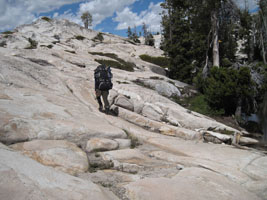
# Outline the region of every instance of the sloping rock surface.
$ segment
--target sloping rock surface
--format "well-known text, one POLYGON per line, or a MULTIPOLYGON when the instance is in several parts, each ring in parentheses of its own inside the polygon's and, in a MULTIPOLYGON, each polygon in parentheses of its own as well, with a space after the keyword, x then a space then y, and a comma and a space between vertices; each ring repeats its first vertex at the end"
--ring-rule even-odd
POLYGON ((102 33, 104 38, 102 42, 94 38, 99 32, 85 29, 66 20, 55 20, 47 21, 40 19, 32 24, 19 27, 11 34, 6 35, 0 34, 0 44, 7 44, 0 48, 0 143, 0 161, 0 199, 99 199, 121 199, 125 200, 144 199, 150 200, 165 199, 243 199, 247 200, 256 199, 267 200, 267 158, 265 153, 251 148, 230 145, 234 140, 242 143, 258 143, 242 136, 242 132, 201 114, 186 109, 174 102, 172 98, 196 92, 186 84, 165 77, 164 69, 140 59, 138 55, 160 56, 164 54, 160 49, 134 43, 122 37, 102 33), (94 89, 94 70, 99 63, 95 59, 113 60, 116 56, 120 59, 134 64, 133 72, 112 68, 114 88, 110 91, 109 100, 115 116, 99 112, 94 89), (212 138, 222 144, 204 143, 205 133, 212 138), (79 177, 79 178, 57 171, 53 167, 79 177), (227 136, 217 133, 223 131, 231 133, 227 136), (36 47, 31 44, 32 40, 36 41, 36 47), (5 145, 12 145, 13 150, 5 145), (22 153, 36 160, 25 157, 22 153), (236 135, 241 136, 237 141, 236 135))
POLYGON ((118 199, 111 193, 104 190, 91 182, 80 179, 41 165, 35 161, 9 149, 0 143, 0 172, 1 176, 0 183, 0 199, 11 200, 27 200, 31 199, 42 200, 68 200, 89 199, 96 200, 94 199, 105 200, 118 199))

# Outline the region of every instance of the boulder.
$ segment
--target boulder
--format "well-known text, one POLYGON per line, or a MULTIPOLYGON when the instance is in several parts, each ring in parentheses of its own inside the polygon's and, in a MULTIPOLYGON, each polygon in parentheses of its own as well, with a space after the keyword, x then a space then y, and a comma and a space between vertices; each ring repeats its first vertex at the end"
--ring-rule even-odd
POLYGON ((131 140, 129 139, 114 139, 117 143, 118 141, 119 147, 119 149, 126 149, 131 147, 131 140))
POLYGON ((241 136, 239 140, 239 144, 242 145, 254 145, 259 143, 259 141, 255 139, 247 137, 243 137, 241 136))
POLYGON ((145 161, 149 159, 149 158, 145 156, 142 152, 136 149, 122 149, 120 150, 119 150, 104 152, 99 153, 99 155, 104 162, 112 161, 113 165, 114 164, 113 168, 120 171, 134 174, 143 169, 144 168, 140 165, 145 161))
POLYGON ((222 134, 216 132, 210 131, 206 131, 203 133, 203 137, 204 141, 208 142, 212 142, 218 144, 224 143, 231 144, 232 140, 232 137, 228 135, 222 134))
POLYGON ((176 96, 181 96, 181 92, 179 90, 174 84, 161 80, 144 80, 144 85, 145 85, 156 90, 159 94, 165 96, 169 97, 176 96))
POLYGON ((45 166, 23 155, 8 148, 0 143, 0 177, 1 175, 0 184, 0 199, 7 200, 27 200, 31 199, 40 200, 78 200, 82 199, 95 200, 95 199, 102 200, 117 200, 118 198, 112 193, 96 185, 89 180, 84 180, 53 169, 53 168, 45 166))
POLYGON ((60 140, 35 140, 33 141, 11 145, 12 148, 19 151, 37 161, 45 165, 53 167, 62 171, 73 175, 79 173, 86 172, 88 169, 88 161, 86 153, 84 152, 74 144, 66 141, 60 140))
POLYGON ((122 95, 119 95, 116 99, 114 104, 123 108, 127 109, 131 111, 134 111, 134 107, 132 103, 129 98, 126 97, 122 95))
POLYGON ((119 143, 117 141, 109 139, 103 138, 93 138, 89 140, 88 139, 85 150, 89 153, 99 151, 109 151, 114 150, 119 148, 119 143))
POLYGON ((225 177, 220 174, 206 169, 196 168, 188 168, 180 171, 177 175, 172 178, 148 178, 137 181, 129 184, 125 187, 126 191, 126 195, 129 199, 140 200, 163 200, 161 199, 175 200, 179 199, 186 200, 196 199, 201 200, 213 199, 222 200, 241 200, 239 199, 248 200, 261 200, 256 195, 248 191, 238 184, 234 182, 230 181, 225 177))
POLYGON ((145 103, 143 108, 142 111, 142 115, 149 118, 150 119, 158 121, 161 121, 162 117, 164 114, 160 108, 160 107, 157 106, 153 104, 149 103, 145 103))

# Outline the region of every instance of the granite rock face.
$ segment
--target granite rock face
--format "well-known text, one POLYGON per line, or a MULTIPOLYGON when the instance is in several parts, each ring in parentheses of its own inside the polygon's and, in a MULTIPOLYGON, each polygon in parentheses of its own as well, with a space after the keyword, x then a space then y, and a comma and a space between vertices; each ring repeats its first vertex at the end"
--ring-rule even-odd
POLYGON ((74 175, 78 173, 87 172, 88 170, 88 161, 86 153, 79 148, 74 144, 67 141, 61 140, 35 140, 28 142, 22 143, 18 143, 10 146, 15 150, 19 151, 44 165, 51 166, 64 172, 74 175))
POLYGON ((0 199, 13 200, 27 200, 31 199, 42 200, 48 199, 55 200, 67 199, 71 200, 86 199, 112 200, 118 199, 111 193, 96 185, 90 181, 86 181, 55 170, 52 168, 46 167, 31 159, 11 150, 0 143, 0 172, 1 176, 0 183, 0 199))
POLYGON ((103 33, 104 40, 100 42, 94 38, 99 32, 88 30, 66 20, 52 20, 50 22, 40 19, 32 24, 19 27, 6 37, 0 34, 0 43, 6 43, 0 50, 0 199, 14 200, 43 199, 128 199, 132 200, 137 199, 155 200, 160 199, 211 199, 259 199, 266 200, 267 192, 267 158, 263 151, 240 146, 244 144, 257 144, 257 141, 243 137, 242 132, 201 114, 186 109, 173 101, 173 97, 196 93, 187 84, 166 78, 164 69, 139 59, 140 55, 160 56, 164 54, 160 49, 140 44, 135 44, 121 37, 103 33), (120 59, 134 64, 133 72, 112 68, 113 76, 113 88, 110 92, 109 101, 114 111, 107 115, 99 111, 94 88, 94 70, 98 65, 97 59, 114 60, 114 54, 120 59), (36 41, 37 46, 30 48, 29 38, 36 41), (222 135, 223 130, 231 135, 222 135), (235 142, 235 146, 230 145, 234 141, 241 142, 235 142))

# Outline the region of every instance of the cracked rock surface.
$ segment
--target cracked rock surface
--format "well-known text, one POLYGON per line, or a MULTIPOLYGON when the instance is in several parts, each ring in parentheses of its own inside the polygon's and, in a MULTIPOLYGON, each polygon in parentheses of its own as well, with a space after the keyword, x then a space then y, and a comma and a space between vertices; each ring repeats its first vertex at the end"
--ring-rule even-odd
POLYGON ((134 44, 123 38, 104 33, 102 42, 93 39, 99 32, 85 29, 66 20, 52 20, 48 22, 40 19, 32 24, 19 27, 7 37, 0 36, 0 43, 4 41, 6 45, 0 48, 0 199, 10 200, 49 199, 66 199, 75 200, 84 199, 161 200, 189 200, 193 199, 204 200, 255 200, 267 200, 267 159, 266 152, 236 144, 232 146, 233 140, 242 145, 259 142, 242 136, 242 132, 201 114, 187 110, 172 100, 172 96, 188 95, 195 92, 187 84, 172 80, 165 76, 164 70, 140 59, 139 55, 161 56, 163 52, 159 49, 139 44, 134 44), (110 92, 109 98, 113 114, 109 115, 99 112, 94 90, 94 70, 98 64, 95 59, 113 59, 99 53, 110 53, 125 61, 136 64, 132 72, 113 68, 113 88, 110 92), (35 49, 24 49, 29 46, 28 37, 39 43, 35 49), (222 135, 219 130, 227 130, 231 135, 222 135), (78 40, 76 36, 83 36, 84 40, 78 40), (182 91, 189 91, 185 95, 182 91))

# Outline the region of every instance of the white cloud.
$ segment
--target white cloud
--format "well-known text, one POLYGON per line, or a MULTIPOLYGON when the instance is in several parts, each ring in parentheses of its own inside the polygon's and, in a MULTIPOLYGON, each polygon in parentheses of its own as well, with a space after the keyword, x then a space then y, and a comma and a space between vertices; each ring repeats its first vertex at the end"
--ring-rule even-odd
POLYGON ((89 11, 92 15, 93 21, 92 23, 93 27, 100 23, 107 18, 113 16, 113 15, 116 11, 120 11, 126 6, 132 5, 135 1, 139 1, 137 0, 91 0, 93 1, 82 3, 81 3, 78 11, 75 15, 69 11, 63 13, 63 14, 59 15, 58 13, 54 14, 53 18, 62 19, 67 19, 78 24, 83 25, 81 18, 82 13, 86 11, 89 11))
MULTIPOLYGON (((0 0, 0 31, 14 28, 19 25, 23 24, 30 23, 36 19, 41 13, 49 12, 59 8, 64 5, 82 2, 77 13, 72 13, 71 10, 66 11, 62 14, 56 13, 52 16, 55 18, 64 18, 79 24, 82 25, 80 17, 83 12, 88 11, 92 14, 93 18, 93 26, 101 23, 105 19, 112 16, 116 13, 116 17, 112 19, 119 24, 116 29, 120 30, 129 28, 127 26, 133 27, 134 25, 138 26, 143 24, 141 23, 146 23, 148 27, 151 31, 155 32, 160 30, 160 26, 161 16, 158 15, 162 10, 160 3, 156 4, 151 3, 148 9, 144 11, 139 14, 132 11, 130 7, 134 2, 139 1, 146 1, 144 0, 0 0)), ((249 9, 255 9, 257 6, 257 0, 248 0, 249 9)), ((239 7, 244 7, 245 0, 235 0, 239 7)))
POLYGON ((121 12, 117 12, 117 16, 114 18, 113 19, 114 21, 119 22, 119 23, 116 28, 117 30, 121 30, 126 29, 130 26, 131 27, 138 26, 142 24, 143 22, 142 18, 135 13, 132 12, 129 7, 124 8, 121 12))
POLYGON ((115 12, 120 11, 126 6, 132 5, 135 1, 139 1, 137 0, 94 0, 93 1, 85 3, 80 4, 79 16, 81 16, 82 13, 86 11, 88 11, 92 14, 93 20, 93 25, 95 25, 99 24, 105 19, 108 17, 112 17, 115 12))
POLYGON ((163 10, 160 5, 161 3, 156 4, 150 3, 148 10, 142 11, 138 16, 138 14, 131 11, 129 7, 123 8, 125 9, 120 12, 116 12, 117 16, 112 19, 117 22, 118 22, 118 26, 116 28, 117 30, 121 30, 126 29, 130 26, 130 27, 139 26, 143 24, 144 23, 148 26, 148 30, 152 32, 156 32, 160 31, 160 28, 161 18, 160 14, 163 10))
POLYGON ((37 16, 41 13, 52 11, 64 5, 69 4, 85 1, 83 0, 31 0, 0 0, 0 30, 4 30, 11 29, 19 25, 23 24, 30 23, 35 20, 37 16))
POLYGON ((83 24, 81 18, 76 16, 70 9, 66 11, 62 14, 60 16, 58 12, 57 14, 57 12, 53 14, 53 18, 60 19, 66 19, 73 22, 78 24, 81 25, 83 24))

